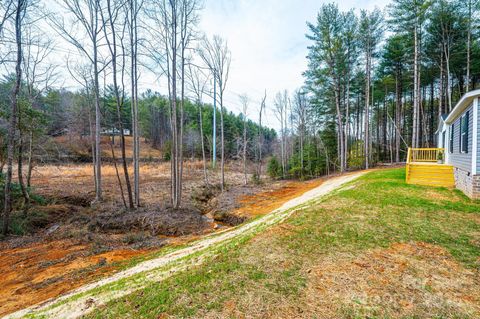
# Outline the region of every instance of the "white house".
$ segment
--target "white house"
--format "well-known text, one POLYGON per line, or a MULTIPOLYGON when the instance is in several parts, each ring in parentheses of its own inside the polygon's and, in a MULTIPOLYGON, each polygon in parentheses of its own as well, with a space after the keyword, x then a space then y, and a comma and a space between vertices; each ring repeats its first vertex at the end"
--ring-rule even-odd
POLYGON ((438 147, 445 148, 445 163, 454 166, 454 175, 456 187, 461 190, 468 196, 472 198, 480 199, 480 123, 479 108, 480 90, 475 90, 467 93, 462 97, 450 113, 441 117, 437 133, 438 147))

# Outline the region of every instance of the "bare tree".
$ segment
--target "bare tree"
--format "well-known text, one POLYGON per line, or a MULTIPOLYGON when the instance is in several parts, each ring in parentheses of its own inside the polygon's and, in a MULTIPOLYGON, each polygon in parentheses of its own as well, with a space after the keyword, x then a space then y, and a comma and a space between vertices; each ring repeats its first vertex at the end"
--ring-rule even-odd
MULTIPOLYGON (((128 202, 128 209, 134 209, 134 203, 126 156, 126 152, 124 128, 122 116, 122 112, 124 104, 124 97, 125 87, 123 79, 124 79, 125 65, 125 48, 124 44, 126 21, 121 21, 124 23, 117 23, 117 20, 121 18, 124 11, 124 3, 114 3, 112 7, 112 0, 106 0, 107 4, 106 17, 101 10, 102 21, 104 25, 103 30, 104 30, 105 38, 111 57, 111 61, 113 88, 115 96, 117 119, 117 127, 120 132, 120 144, 124 177, 127 190, 128 202), (122 50, 120 70, 121 76, 120 84, 118 82, 118 70, 117 61, 118 55, 117 51, 119 44, 122 50), (117 31, 117 27, 121 27, 121 29, 117 31), (122 93, 120 93, 120 86, 121 84, 121 89, 122 93)), ((124 20, 127 16, 123 16, 124 20)), ((123 195, 123 188, 122 190, 122 197, 123 195)))
POLYGON ((156 2, 151 2, 149 6, 145 12, 158 29, 150 30, 153 39, 150 51, 152 59, 162 68, 163 72, 167 77, 170 106, 170 113, 172 138, 171 157, 171 178, 172 182, 171 186, 172 204, 175 209, 180 207, 182 191, 183 159, 183 132, 185 89, 185 76, 186 54, 189 49, 189 45, 192 40, 197 19, 197 12, 199 9, 199 1, 193 0, 164 0, 156 2), (180 104, 177 100, 179 91, 178 88, 178 81, 180 81, 180 104), (161 51, 157 49, 158 44, 157 39, 160 40, 161 51))
POLYGON ((17 111, 18 97, 22 80, 22 64, 23 52, 22 33, 23 21, 29 4, 28 0, 17 0, 15 8, 14 28, 16 49, 16 67, 15 82, 11 96, 11 106, 7 142, 7 172, 5 180, 4 203, 3 235, 7 235, 9 228, 9 216, 12 209, 12 196, 11 192, 13 168, 13 162, 15 153, 15 149, 17 120, 17 111))
POLYGON ((94 132, 95 130, 92 112, 94 107, 95 101, 94 103, 95 98, 92 92, 94 90, 92 89, 93 83, 92 66, 90 63, 82 64, 84 65, 75 63, 74 66, 71 66, 67 58, 67 64, 66 62, 67 69, 71 77, 81 86, 82 86, 85 94, 84 108, 82 110, 83 113, 86 110, 88 121, 88 128, 89 130, 92 165, 94 172, 93 181, 96 189, 97 189, 96 182, 97 184, 96 171, 96 162, 95 139, 94 132))
POLYGON ((228 81, 231 61, 231 53, 225 40, 218 36, 214 36, 213 41, 209 41, 208 38, 204 37, 201 48, 199 51, 200 56, 211 71, 218 84, 219 88, 218 94, 219 98, 220 106, 221 144, 221 190, 223 191, 225 187, 225 153, 224 130, 224 95, 228 81))
MULTIPOLYGON (((58 78, 57 66, 48 60, 54 49, 54 42, 38 27, 34 23, 29 23, 24 31, 24 46, 23 71, 25 85, 28 99, 28 103, 23 107, 34 109, 39 98, 58 78)), ((34 163, 33 162, 34 145, 38 136, 39 123, 35 118, 26 119, 30 121, 23 124, 19 115, 19 130, 18 173, 19 183, 27 205, 29 201, 29 195, 26 188, 31 186, 31 177, 34 163), (27 148, 27 165, 26 187, 23 179, 23 152, 25 145, 27 148)))
MULTIPOLYGON (((2 0, 0 3, 0 46, 4 47, 5 37, 5 33, 6 27, 9 23, 11 19, 15 14, 16 10, 15 9, 15 0, 2 0)), ((4 63, 7 56, 9 52, 2 48, 0 55, 0 63, 4 63)))
POLYGON ((195 28, 199 22, 198 12, 201 8, 200 0, 179 0, 180 26, 180 72, 181 85, 180 104, 180 145, 179 150, 180 156, 179 160, 180 164, 178 190, 180 199, 182 194, 183 174, 183 150, 184 120, 185 89, 186 72, 185 72, 187 60, 187 52, 191 50, 190 45, 196 34, 195 28))
POLYGON ((307 113, 307 100, 306 93, 299 90, 299 91, 295 92, 294 99, 293 116, 295 120, 296 125, 299 137, 300 145, 300 156, 301 174, 302 178, 304 174, 304 142, 306 133, 307 113))
POLYGON ((190 79, 190 89, 194 95, 194 97, 198 107, 199 125, 201 145, 202 152, 203 166, 204 179, 205 185, 208 185, 207 167, 204 138, 203 127, 203 113, 202 115, 203 97, 207 85, 210 79, 199 67, 192 66, 192 64, 189 64, 189 70, 188 75, 190 79))
POLYGON ((100 67, 101 61, 99 46, 101 46, 102 34, 104 26, 101 17, 101 5, 100 0, 61 0, 64 9, 71 15, 68 23, 66 24, 62 14, 50 15, 49 19, 59 35, 73 46, 88 59, 92 66, 93 72, 93 90, 95 106, 95 167, 94 171, 95 177, 95 202, 102 201, 101 162, 101 117, 100 100, 99 75, 104 69, 100 67), (88 40, 84 41, 85 37, 88 40))
POLYGON ((148 46, 149 56, 154 63, 161 68, 162 72, 158 75, 159 79, 163 74, 167 77, 169 104, 170 125, 172 138, 170 159, 171 175, 171 203, 174 208, 180 207, 180 200, 178 191, 179 185, 179 131, 178 127, 179 119, 177 107, 177 77, 178 73, 177 69, 179 26, 178 18, 179 14, 178 1, 174 0, 149 1, 144 11, 154 27, 148 29, 151 40, 147 42, 148 46))
POLYGON ((275 97, 274 102, 275 109, 274 110, 277 119, 280 123, 281 127, 280 131, 281 137, 281 156, 282 174, 283 179, 286 177, 287 161, 287 137, 288 105, 289 101, 288 96, 288 91, 278 92, 275 97))
POLYGON ((244 179, 244 183, 246 186, 248 182, 247 171, 247 143, 248 145, 247 138, 247 113, 249 102, 249 97, 245 94, 240 96, 241 105, 242 105, 243 127, 243 161, 244 179))
POLYGON ((259 124, 257 140, 258 155, 257 172, 257 177, 259 181, 261 180, 262 168, 262 156, 263 142, 262 121, 262 115, 266 108, 266 103, 267 93, 265 89, 265 94, 260 105, 259 116, 259 124))
POLYGON ((139 2, 138 0, 129 0, 127 5, 126 12, 130 43, 130 62, 131 98, 132 125, 133 145, 133 156, 134 178, 134 193, 135 203, 138 208, 140 205, 140 191, 139 187, 140 173, 139 165, 140 155, 140 142, 138 105, 138 81, 139 77, 138 72, 138 46, 139 42, 138 33, 138 16, 143 5, 143 0, 139 2))

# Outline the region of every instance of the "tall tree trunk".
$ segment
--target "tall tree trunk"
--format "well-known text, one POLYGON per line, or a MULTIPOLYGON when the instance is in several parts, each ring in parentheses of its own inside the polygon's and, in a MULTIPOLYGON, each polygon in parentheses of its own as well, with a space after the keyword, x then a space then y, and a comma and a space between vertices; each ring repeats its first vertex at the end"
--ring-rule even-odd
MULTIPOLYGON (((21 129, 19 129, 19 141, 18 145, 17 166, 17 171, 18 179, 21 191, 24 198, 24 204, 26 205, 25 209, 27 209, 29 205, 30 199, 28 192, 25 186, 24 178, 23 173, 23 158, 24 146, 23 135, 21 129)), ((19 123, 20 125, 20 114, 18 118, 19 123)), ((20 107, 19 110, 20 112, 20 107)))
POLYGON ((244 179, 244 183, 246 186, 248 182, 247 171, 247 146, 247 127, 246 112, 244 112, 244 118, 243 138, 243 161, 244 179))
POLYGON ((284 126, 285 131, 284 138, 284 144, 285 142, 284 148, 285 152, 284 153, 285 157, 284 161, 285 169, 285 174, 287 177, 288 173, 288 167, 289 155, 288 134, 288 102, 289 104, 288 94, 286 90, 284 92, 284 123, 285 121, 284 126))
MULTIPOLYGON (((112 133, 112 140, 110 144, 112 160, 113 161, 117 179, 121 196, 122 202, 126 210, 127 209, 129 208, 127 205, 125 197, 122 183, 120 175, 118 168, 116 156, 115 157, 113 134, 115 133, 112 133)), ((114 132, 113 129, 112 132, 114 132)))
POLYGON ((443 115, 445 111, 443 106, 444 88, 444 79, 443 54, 443 50, 441 50, 440 59, 440 71, 439 90, 439 97, 438 112, 438 116, 439 116, 443 115))
POLYGON ((220 94, 220 111, 221 131, 221 191, 223 192, 225 188, 225 153, 224 132, 224 116, 223 95, 223 89, 220 94))
POLYGON ((27 166, 28 164, 27 171, 27 187, 31 188, 31 179, 33 167, 33 131, 31 131, 29 135, 29 140, 28 155, 27 166))
POLYGON ((171 118, 172 116, 172 163, 173 167, 172 174, 172 204, 174 209, 178 209, 180 206, 180 201, 178 189, 179 163, 179 148, 178 125, 177 94, 177 14, 175 4, 172 4, 172 20, 173 18, 172 27, 172 54, 171 58, 172 60, 172 69, 171 73, 172 79, 172 93, 171 97, 172 111, 171 118))
POLYGON ((285 178, 285 160, 284 162, 285 157, 284 152, 285 154, 285 148, 284 150, 285 142, 284 143, 285 135, 284 122, 283 118, 284 114, 283 110, 283 106, 282 104, 282 108, 279 113, 280 117, 281 127, 281 156, 282 174, 282 178, 285 178))
POLYGON ((199 120, 200 136, 202 153, 203 167, 204 179, 205 185, 208 185, 207 168, 206 156, 203 129, 203 123, 202 106, 202 102, 198 100, 197 105, 198 103, 199 120))
MULTIPOLYGON (((180 109, 180 130, 178 138, 179 150, 179 164, 180 166, 178 170, 178 185, 177 183, 178 191, 179 201, 181 201, 182 193, 183 169, 183 142, 184 120, 184 113, 185 91, 185 49, 186 51, 185 44, 185 40, 182 35, 181 59, 181 86, 180 109)), ((183 24, 182 29, 186 30, 187 26, 183 24)), ((183 22, 186 24, 186 17, 183 22)))
MULTIPOLYGON (((105 28, 105 37, 111 53, 112 74, 114 89, 116 103, 117 123, 118 129, 120 132, 120 142, 122 160, 122 164, 125 182, 127 190, 128 202, 128 209, 134 209, 134 204, 131 184, 128 170, 128 166, 126 156, 126 151, 124 129, 122 115, 122 110, 124 101, 120 96, 118 83, 117 76, 117 43, 115 26, 112 13, 111 5, 111 1, 107 0, 107 5, 109 17, 109 21, 111 30, 112 42, 108 41, 108 35, 105 28)), ((123 187, 120 186, 121 191, 123 192, 123 187)))
POLYGON ((369 116, 370 100, 371 73, 370 69, 371 57, 369 52, 370 50, 367 46, 366 53, 366 69, 365 104, 365 110, 364 129, 365 139, 364 143, 365 155, 365 168, 368 169, 370 168, 370 128, 369 122, 370 114, 369 116))
POLYGON ((448 111, 449 113, 452 109, 452 104, 451 81, 450 62, 450 51, 449 47, 447 50, 445 43, 444 45, 444 53, 446 65, 446 70, 447 80, 446 91, 448 106, 448 111))
MULTIPOLYGON (((97 189, 97 184, 96 186, 97 181, 96 176, 96 154, 95 141, 94 130, 95 132, 94 124, 92 120, 92 116, 90 108, 89 108, 88 112, 90 140, 91 145, 92 163, 93 170, 94 174, 94 181, 95 189, 97 189)), ((88 89, 87 90, 87 96, 89 96, 88 89)))
POLYGON ((435 120, 434 100, 434 83, 433 80, 430 84, 430 122, 429 139, 429 143, 432 145, 434 145, 434 136, 435 128, 434 130, 435 120))
POLYGON ((414 74, 413 107, 413 116, 412 139, 412 148, 419 148, 419 107, 420 109, 419 101, 420 97, 419 86, 419 50, 418 21, 418 17, 415 23, 414 34, 414 74))
POLYGON ((400 127, 402 102, 401 97, 401 79, 400 72, 398 69, 396 72, 396 94, 395 117, 395 162, 400 162, 400 152, 401 134, 400 127))
POLYGON ((348 156, 349 152, 348 150, 349 144, 350 122, 350 68, 347 73, 347 77, 346 81, 347 81, 346 100, 346 104, 345 125, 345 129, 344 154, 343 158, 344 162, 344 165, 345 169, 348 169, 348 156))
POLYGON ((95 180, 96 192, 95 201, 98 202, 102 200, 102 189, 101 166, 101 119, 100 96, 99 81, 98 58, 98 49, 95 44, 93 48, 94 54, 93 64, 94 68, 94 84, 95 106, 95 180))
POLYGON ((265 95, 263 99, 260 107, 259 118, 258 139, 258 150, 257 177, 259 181, 261 180, 262 168, 262 152, 263 142, 262 121, 262 116, 263 110, 265 107, 266 96, 266 92, 265 90, 265 95))
POLYGON ((133 145, 133 156, 134 178, 134 193, 135 203, 138 208, 140 205, 140 200, 139 181, 140 177, 139 166, 139 156, 140 158, 139 149, 140 146, 138 120, 138 102, 137 69, 137 47, 138 43, 137 34, 137 14, 138 16, 137 0, 130 0, 130 14, 131 18, 130 27, 130 39, 131 61, 131 101, 132 123, 133 145))
POLYGON ((471 38, 472 32, 471 28, 472 20, 472 0, 468 0, 468 13, 467 34, 467 52, 466 71, 465 92, 468 92, 470 88, 470 83, 471 53, 471 38))
POLYGON ((303 126, 300 133, 300 154, 301 172, 301 176, 303 179, 304 175, 304 137, 303 126))
POLYGON ((387 131, 387 124, 388 122, 387 117, 388 107, 388 103, 387 99, 388 93, 387 85, 385 85, 384 99, 383 104, 383 123, 382 122, 383 130, 383 142, 382 151, 385 158, 386 160, 386 155, 388 151, 387 131))
POLYGON ((335 102, 337 115, 338 135, 339 133, 338 138, 340 149, 339 148, 340 164, 340 169, 343 173, 346 169, 344 165, 345 163, 344 157, 345 155, 344 137, 343 124, 343 119, 340 107, 340 90, 339 85, 337 81, 335 81, 336 85, 335 90, 335 102))
POLYGON ((25 2, 27 0, 17 0, 17 5, 15 17, 15 40, 17 48, 16 65, 16 78, 11 97, 10 124, 9 122, 7 141, 7 174, 5 179, 3 227, 2 232, 4 236, 8 234, 9 226, 10 213, 12 209, 12 197, 11 190, 13 170, 13 164, 15 149, 15 135, 17 123, 17 101, 21 83, 22 75, 22 71, 21 67, 22 61, 22 20, 24 12, 25 2))

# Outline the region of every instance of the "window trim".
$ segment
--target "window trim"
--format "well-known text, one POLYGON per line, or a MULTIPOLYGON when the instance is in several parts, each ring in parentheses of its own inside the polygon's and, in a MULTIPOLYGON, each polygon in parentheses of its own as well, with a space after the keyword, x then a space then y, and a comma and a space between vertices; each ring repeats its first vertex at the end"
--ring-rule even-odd
POLYGON ((454 152, 454 137, 455 125, 453 122, 451 126, 450 125, 449 147, 449 151, 452 155, 454 152))
POLYGON ((460 123, 460 153, 464 154, 468 154, 469 152, 468 148, 469 138, 468 139, 469 131, 469 115, 470 111, 468 111, 463 115, 462 115, 460 123))

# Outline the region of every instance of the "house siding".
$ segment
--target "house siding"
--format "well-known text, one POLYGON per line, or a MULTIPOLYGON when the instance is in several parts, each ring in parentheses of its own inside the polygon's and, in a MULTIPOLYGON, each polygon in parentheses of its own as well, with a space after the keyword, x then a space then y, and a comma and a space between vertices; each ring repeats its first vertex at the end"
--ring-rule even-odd
POLYGON ((475 158, 477 169, 477 175, 480 175, 480 99, 478 99, 477 102, 477 119, 476 119, 478 124, 477 125, 477 133, 476 131, 477 137, 477 153, 475 158))
MULTIPOLYGON (((449 155, 449 161, 453 166, 461 169, 467 172, 471 173, 472 169, 472 157, 473 147, 472 149, 473 141, 473 105, 470 105, 454 122, 453 151, 449 155), (470 110, 469 117, 469 126, 468 149, 468 153, 461 153, 460 148, 460 136, 461 130, 460 125, 461 117, 470 110)), ((480 134, 477 131, 476 134, 480 134)))

